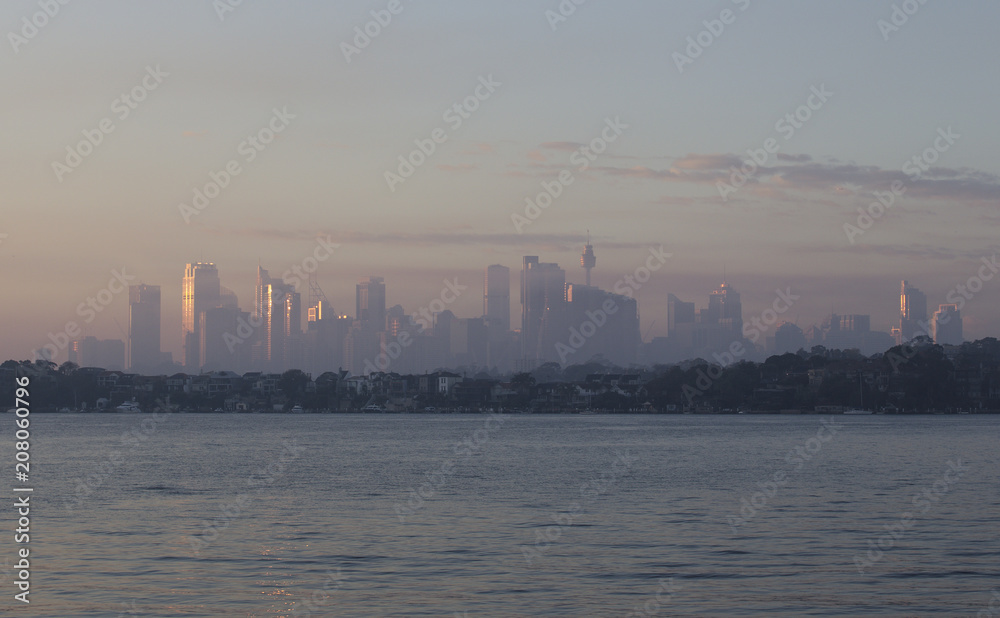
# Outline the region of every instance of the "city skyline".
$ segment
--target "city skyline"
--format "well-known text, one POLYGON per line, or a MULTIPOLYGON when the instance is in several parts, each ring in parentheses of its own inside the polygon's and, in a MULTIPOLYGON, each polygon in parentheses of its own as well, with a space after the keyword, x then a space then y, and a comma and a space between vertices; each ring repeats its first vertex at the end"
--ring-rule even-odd
MULTIPOLYGON (((801 297, 791 319, 805 329, 832 314, 869 313, 875 330, 894 326, 898 300, 884 290, 908 279, 927 294, 929 316, 996 254, 994 207, 1000 194, 999 129, 991 119, 1000 88, 986 64, 967 61, 999 45, 987 29, 1000 15, 992 2, 968 2, 959 12, 929 5, 888 30, 893 5, 853 2, 849 11, 823 5, 731 3, 734 20, 715 36, 716 8, 635 1, 625 6, 580 5, 564 20, 547 14, 552 8, 518 0, 495 7, 463 6, 404 6, 359 53, 344 50, 372 20, 372 5, 307 3, 312 12, 286 12, 277 6, 244 4, 219 16, 211 4, 181 2, 139 9, 110 2, 65 6, 30 38, 20 32, 38 5, 10 3, 0 7, 0 18, 10 25, 9 56, 21 80, 1 105, 6 119, 0 252, 8 285, 28 298, 3 308, 0 356, 21 358, 75 321, 84 337, 127 338, 128 302, 121 293, 78 312, 79 305, 103 292, 116 271, 177 297, 176 265, 207 259, 221 265, 240 299, 252 298, 258 257, 278 276, 314 254, 317 234, 339 245, 315 272, 339 312, 355 301, 347 282, 377 272, 408 311, 431 301, 444 278, 477 281, 485 264, 518 265, 525 254, 561 264, 571 282, 586 281, 579 255, 589 233, 599 256, 592 283, 605 290, 642 265, 648 247, 665 247, 674 257, 642 290, 641 333, 665 337, 667 294, 693 300, 726 278, 738 288, 748 316, 767 310, 775 290, 792 286, 801 297), (462 55, 430 43, 458 32, 466 43, 462 55), (229 54, 244 59, 222 72, 202 60, 229 54), (258 45, 279 33, 295 32, 295 47, 258 45), (593 40, 621 40, 595 60, 593 40), (65 50, 91 70, 72 70, 65 50), (925 41, 952 40, 944 50, 927 47, 925 41), (50 97, 57 85, 73 97, 50 97)), ((961 308, 966 340, 1000 334, 1000 291, 989 281, 961 308)), ((479 300, 461 296, 453 306, 458 315, 478 315, 479 300)), ((179 304, 163 302, 163 322, 180 322, 179 304)), ((164 349, 179 357, 175 334, 163 332, 164 349)))
MULTIPOLYGON (((285 284, 258 263, 253 303, 244 312, 237 295, 224 285, 215 262, 187 263, 182 278, 180 355, 156 340, 172 326, 161 321, 161 286, 142 284, 128 286, 130 335, 121 340, 83 336, 68 339, 65 360, 117 358, 116 347, 121 345, 123 362, 107 361, 108 367, 150 371, 223 369, 230 370, 345 369, 355 374, 387 369, 372 362, 387 355, 387 344, 403 330, 415 335, 437 335, 437 316, 446 311, 458 321, 447 329, 478 320, 482 328, 482 352, 466 358, 451 348, 424 358, 423 370, 454 366, 459 358, 476 365, 508 371, 529 368, 554 360, 564 365, 585 362, 596 353, 621 366, 717 357, 735 343, 750 344, 750 357, 796 351, 816 344, 833 349, 859 348, 866 356, 923 335, 943 344, 957 345, 964 341, 962 302, 930 306, 925 294, 905 279, 900 283, 898 321, 883 331, 872 327, 870 313, 829 314, 804 330, 786 314, 800 298, 791 288, 774 290, 779 298, 758 316, 744 315, 740 292, 726 280, 706 295, 708 303, 699 309, 696 301, 686 302, 670 292, 664 314, 667 336, 640 334, 638 317, 643 312, 636 296, 662 265, 618 279, 613 291, 568 280, 566 271, 558 263, 540 262, 538 256, 523 256, 519 298, 511 296, 511 269, 498 263, 484 267, 474 296, 481 298, 482 313, 466 315, 452 311, 452 304, 471 286, 445 280, 453 295, 435 309, 433 302, 411 312, 399 302, 387 307, 387 287, 383 276, 358 277, 355 287, 355 316, 336 310, 314 276, 297 267, 284 272, 285 284), (626 311, 609 321, 600 320, 594 333, 580 339, 578 327, 606 308, 615 314, 624 304, 626 311), (527 332, 510 322, 509 306, 520 305, 522 324, 529 324, 527 332), (490 299, 506 301, 507 314, 494 303, 491 317, 490 299), (619 322, 625 313, 635 317, 634 326, 619 322), (322 334, 311 332, 319 322, 328 325, 322 334), (309 287, 305 302, 297 287, 309 287), (136 343, 137 338, 141 361, 134 362, 136 343)), ((597 258, 588 238, 580 263, 584 268, 597 258)), ((32 355, 50 355, 57 349, 61 333, 32 355)), ((671 256, 660 251, 661 264, 671 256)))

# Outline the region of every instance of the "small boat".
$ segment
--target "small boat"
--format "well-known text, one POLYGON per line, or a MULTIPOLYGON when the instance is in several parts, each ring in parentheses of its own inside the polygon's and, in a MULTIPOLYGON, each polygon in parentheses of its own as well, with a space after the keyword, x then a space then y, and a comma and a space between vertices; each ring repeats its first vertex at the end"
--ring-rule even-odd
POLYGON ((301 405, 295 405, 290 409, 288 413, 295 414, 300 414, 304 413, 304 410, 301 405))
POLYGON ((141 409, 136 402, 132 401, 133 402, 124 402, 116 407, 116 411, 122 413, 141 413, 141 409))

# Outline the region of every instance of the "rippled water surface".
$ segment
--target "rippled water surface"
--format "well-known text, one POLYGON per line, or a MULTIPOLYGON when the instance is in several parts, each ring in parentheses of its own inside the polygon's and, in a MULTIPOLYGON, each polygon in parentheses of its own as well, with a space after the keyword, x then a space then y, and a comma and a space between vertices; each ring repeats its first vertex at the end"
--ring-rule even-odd
MULTIPOLYGON (((21 607, 7 571, 3 612, 25 616, 744 616, 961 616, 988 610, 992 588, 1000 588, 1000 416, 838 417, 830 429, 816 416, 509 416, 491 420, 484 416, 203 415, 173 414, 154 419, 151 415, 36 415, 32 417, 32 604, 21 607)), ((15 560, 11 532, 7 532, 2 559, 15 560)), ((12 437, 0 445, 3 460, 13 462, 12 437)), ((3 435, 13 435, 13 416, 6 416, 3 435)), ((13 529, 13 509, 4 516, 13 529)))

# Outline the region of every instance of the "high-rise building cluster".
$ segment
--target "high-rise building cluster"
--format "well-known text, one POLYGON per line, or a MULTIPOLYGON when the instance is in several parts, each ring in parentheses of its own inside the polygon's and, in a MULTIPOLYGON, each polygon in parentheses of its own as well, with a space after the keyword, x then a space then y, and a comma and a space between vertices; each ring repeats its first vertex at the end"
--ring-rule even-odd
POLYGON ((620 365, 665 363, 700 358, 722 362, 760 359, 762 354, 780 354, 820 346, 830 349, 856 349, 869 356, 918 337, 927 337, 940 344, 959 345, 963 340, 961 312, 956 304, 942 304, 928 320, 926 295, 905 280, 901 283, 899 325, 889 333, 872 330, 869 314, 832 314, 805 331, 794 323, 765 313, 745 324, 740 296, 726 280, 709 294, 707 307, 699 308, 668 293, 664 316, 654 315, 654 321, 665 318, 667 335, 644 343, 639 326, 639 305, 633 296, 613 293, 588 284, 597 259, 588 238, 579 264, 586 270, 587 284, 568 283, 566 271, 555 263, 541 262, 538 256, 523 256, 520 277, 521 329, 511 330, 511 271, 498 263, 484 268, 482 317, 460 318, 446 307, 467 287, 446 281, 440 297, 410 316, 400 305, 387 306, 386 280, 374 275, 356 282, 354 317, 337 312, 313 278, 309 278, 306 304, 296 287, 272 276, 258 264, 253 311, 241 311, 235 294, 221 284, 218 268, 213 262, 187 263, 182 280, 181 333, 182 359, 178 366, 161 346, 161 287, 143 284, 129 286, 129 320, 127 342, 86 337, 71 343, 69 360, 78 364, 147 373, 218 371, 282 371, 295 368, 317 375, 342 369, 356 375, 375 372, 422 373, 442 368, 472 367, 525 372, 546 363, 575 364, 597 360, 620 365))

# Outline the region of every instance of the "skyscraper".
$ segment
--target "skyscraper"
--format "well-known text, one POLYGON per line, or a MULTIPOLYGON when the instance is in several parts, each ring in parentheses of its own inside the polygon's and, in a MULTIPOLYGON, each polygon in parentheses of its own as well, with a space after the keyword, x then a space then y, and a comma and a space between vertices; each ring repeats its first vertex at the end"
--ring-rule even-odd
POLYGON ((927 302, 925 294, 915 287, 908 284, 907 280, 901 281, 900 306, 900 343, 904 343, 918 336, 930 337, 931 333, 927 321, 927 302))
POLYGON ((152 371, 161 363, 161 287, 141 284, 129 286, 129 303, 128 367, 132 371, 152 371))
POLYGON ((935 343, 941 345, 961 345, 963 342, 963 330, 962 319, 960 311, 956 304, 942 304, 934 314, 932 318, 931 327, 933 338, 935 343))
POLYGON ((356 287, 356 318, 364 325, 370 326, 376 331, 381 331, 385 329, 386 304, 386 291, 383 277, 368 277, 360 280, 356 287))
POLYGON ((301 327, 301 296, 293 287, 269 276, 268 271, 258 266, 257 284, 255 294, 255 313, 256 323, 260 324, 260 333, 258 337, 256 361, 272 371, 288 369, 299 360, 302 328, 301 327))
POLYGON ((500 265, 491 265, 486 268, 484 282, 484 305, 483 312, 489 333, 490 340, 495 341, 503 338, 510 329, 510 268, 500 265))
POLYGON ((190 371, 198 370, 201 364, 200 351, 201 315, 206 310, 219 306, 222 300, 222 290, 217 269, 214 263, 195 262, 187 264, 182 284, 182 340, 186 368, 190 371))
POLYGON ((565 287, 565 271, 555 263, 540 263, 537 256, 524 256, 521 277, 522 332, 522 360, 532 362, 555 356, 554 347, 544 345, 545 334, 543 330, 553 336, 553 343, 555 333, 561 333, 564 325, 565 287), (542 353, 543 348, 547 353, 542 353))
POLYGON ((636 362, 640 340, 638 306, 634 298, 605 291, 595 287, 576 284, 566 284, 566 321, 569 327, 564 336, 559 338, 555 348, 561 362, 565 364, 576 364, 586 362, 596 355, 601 355, 608 360, 622 366, 636 362))
POLYGON ((199 321, 200 367, 207 370, 218 371, 222 370, 233 371, 239 369, 238 356, 236 346, 226 340, 227 332, 231 335, 237 331, 238 308, 225 306, 218 306, 202 311, 199 321))
POLYGON ((742 333, 742 313, 740 296, 724 281, 718 289, 714 290, 710 295, 707 316, 709 322, 716 323, 731 327, 734 333, 739 337, 742 333))
POLYGON ((593 247, 590 243, 590 236, 588 230, 588 239, 581 257, 581 265, 586 271, 586 285, 591 287, 591 271, 596 265, 596 257, 593 250, 593 247))

